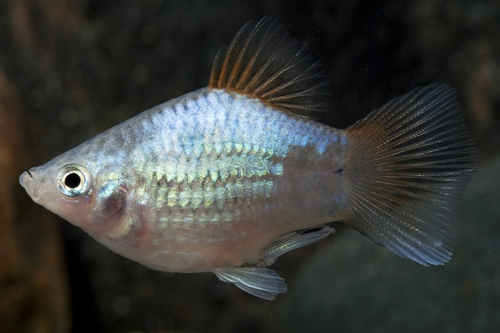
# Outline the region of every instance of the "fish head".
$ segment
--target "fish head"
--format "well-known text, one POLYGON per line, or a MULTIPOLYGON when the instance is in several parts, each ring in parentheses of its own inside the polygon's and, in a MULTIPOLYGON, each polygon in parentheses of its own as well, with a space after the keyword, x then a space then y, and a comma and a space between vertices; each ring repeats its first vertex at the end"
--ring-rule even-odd
POLYGON ((32 168, 22 174, 19 179, 20 183, 34 201, 73 224, 79 227, 96 238, 105 234, 109 234, 121 226, 124 220, 130 195, 126 184, 122 182, 120 174, 114 172, 115 168, 98 167, 96 163, 89 163, 85 160, 71 159, 63 155, 41 166, 32 168))

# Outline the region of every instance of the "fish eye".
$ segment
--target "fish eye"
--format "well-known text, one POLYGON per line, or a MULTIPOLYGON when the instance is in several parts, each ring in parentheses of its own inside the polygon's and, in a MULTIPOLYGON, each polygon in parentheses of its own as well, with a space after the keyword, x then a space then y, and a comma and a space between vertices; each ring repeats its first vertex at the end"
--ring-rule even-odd
POLYGON ((89 191, 91 182, 90 172, 82 166, 75 164, 70 164, 64 166, 58 174, 57 181, 60 191, 65 195, 72 198, 81 196, 85 194, 89 191))

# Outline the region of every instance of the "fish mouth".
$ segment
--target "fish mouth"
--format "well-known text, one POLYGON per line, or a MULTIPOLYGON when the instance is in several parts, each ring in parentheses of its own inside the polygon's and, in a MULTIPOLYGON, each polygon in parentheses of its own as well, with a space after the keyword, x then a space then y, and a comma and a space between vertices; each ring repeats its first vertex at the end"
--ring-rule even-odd
POLYGON ((34 179, 33 178, 32 174, 28 171, 25 171, 20 175, 19 180, 20 183, 25 189, 30 179, 34 179))
POLYGON ((34 179, 34 175, 36 171, 36 168, 31 168, 31 169, 22 173, 19 178, 19 181, 22 187, 23 187, 27 190, 30 185, 29 185, 34 179))

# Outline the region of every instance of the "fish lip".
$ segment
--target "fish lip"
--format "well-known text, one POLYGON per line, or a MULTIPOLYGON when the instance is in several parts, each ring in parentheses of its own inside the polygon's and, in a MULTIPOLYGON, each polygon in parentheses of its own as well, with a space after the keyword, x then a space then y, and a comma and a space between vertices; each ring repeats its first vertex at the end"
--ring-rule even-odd
POLYGON ((32 168, 27 171, 25 171, 20 175, 19 180, 20 183, 25 189, 29 182, 31 182, 33 179, 34 181, 34 176, 36 172, 37 168, 35 167, 33 168, 32 168))
POLYGON ((26 188, 27 184, 29 180, 27 178, 28 176, 32 178, 30 179, 33 179, 33 177, 31 173, 27 171, 25 171, 20 175, 19 179, 19 183, 20 183, 22 187, 26 188))

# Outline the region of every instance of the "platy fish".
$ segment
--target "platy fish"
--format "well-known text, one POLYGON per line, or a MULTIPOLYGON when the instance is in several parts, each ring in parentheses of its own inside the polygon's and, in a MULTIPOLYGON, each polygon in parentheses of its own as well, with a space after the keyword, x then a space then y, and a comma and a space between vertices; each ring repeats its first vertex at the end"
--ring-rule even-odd
POLYGON ((431 84, 394 99, 344 130, 329 127, 314 120, 322 111, 342 112, 331 105, 328 82, 319 65, 297 41, 274 19, 267 17, 257 22, 248 22, 236 35, 229 47, 222 49, 215 59, 208 86, 149 109, 66 152, 43 165, 31 169, 20 176, 20 183, 34 201, 82 229, 111 250, 150 268, 168 272, 213 272, 220 279, 258 297, 271 300, 288 289, 284 280, 268 267, 285 253, 325 238, 334 232, 331 222, 342 221, 396 254, 426 266, 443 264, 451 259, 456 214, 465 187, 476 168, 476 152, 460 112, 455 90, 448 85, 431 84))

